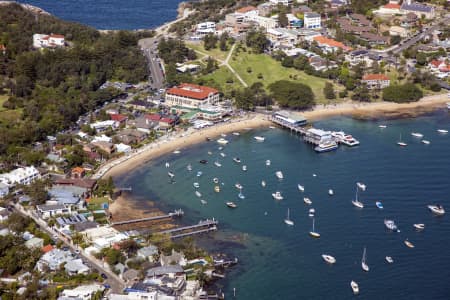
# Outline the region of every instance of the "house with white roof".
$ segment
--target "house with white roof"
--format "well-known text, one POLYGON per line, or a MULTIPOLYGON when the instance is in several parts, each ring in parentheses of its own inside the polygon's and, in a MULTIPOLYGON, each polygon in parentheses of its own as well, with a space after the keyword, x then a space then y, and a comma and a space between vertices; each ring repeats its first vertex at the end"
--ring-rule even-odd
POLYGON ((97 284, 91 284, 89 285, 85 285, 79 286, 73 289, 66 289, 62 291, 58 300, 62 299, 66 300, 70 299, 79 300, 89 300, 99 291, 104 291, 105 288, 101 285, 97 284))
POLYGON ((196 29, 196 34, 200 35, 215 34, 216 32, 216 23, 214 22, 205 22, 197 24, 196 29))
POLYGON ((304 14, 304 28, 309 29, 320 29, 321 27, 321 15, 317 13, 309 12, 308 12, 304 14))
POLYGON ((400 12, 403 14, 412 13, 416 14, 419 19, 423 16, 427 19, 431 19, 435 17, 435 10, 433 6, 420 3, 416 2, 414 2, 411 0, 404 0, 400 8, 400 12))
POLYGON ((6 184, 2 182, 0 182, 0 198, 2 198, 6 196, 9 192, 9 186, 6 184))
POLYGON ((68 261, 64 266, 65 271, 70 275, 84 274, 88 274, 90 270, 88 266, 87 266, 83 263, 82 259, 75 259, 68 261))
POLYGON ((147 260, 151 261, 149 262, 154 262, 154 258, 157 254, 158 256, 159 251, 157 247, 153 245, 151 245, 146 247, 140 248, 137 252, 137 257, 147 260))
POLYGON ((44 48, 49 48, 64 47, 65 45, 65 39, 64 35, 54 34, 46 35, 48 34, 34 34, 33 37, 33 47, 37 49, 44 48))
POLYGON ((276 5, 280 4, 286 6, 288 6, 293 4, 293 0, 270 0, 270 2, 276 4, 276 5))
POLYGON ((28 185, 34 181, 34 180, 42 178, 39 172, 34 166, 29 166, 31 167, 24 167, 18 168, 8 173, 6 173, 0 174, 0 183, 6 184, 8 187, 12 187, 16 185, 17 184, 28 185))

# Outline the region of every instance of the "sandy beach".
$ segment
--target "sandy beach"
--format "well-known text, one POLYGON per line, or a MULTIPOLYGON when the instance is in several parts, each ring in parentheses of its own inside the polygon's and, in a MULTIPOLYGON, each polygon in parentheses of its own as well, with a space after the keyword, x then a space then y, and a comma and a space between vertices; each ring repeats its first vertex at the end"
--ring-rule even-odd
MULTIPOLYGON (((149 160, 173 151, 178 150, 182 151, 186 147, 205 141, 206 137, 214 138, 223 133, 239 132, 243 130, 262 127, 271 125, 267 115, 251 113, 239 118, 233 119, 229 122, 223 123, 210 127, 198 130, 191 128, 184 132, 175 133, 155 143, 148 145, 127 157, 123 157, 102 167, 97 174, 98 177, 117 176, 129 171, 149 160)), ((411 117, 430 112, 438 108, 444 107, 445 103, 449 101, 447 94, 442 94, 424 97, 418 102, 401 104, 386 102, 365 103, 353 102, 352 101, 331 105, 324 106, 322 105, 316 106, 313 110, 299 113, 306 117, 309 121, 313 121, 329 117, 338 116, 351 116, 358 119, 395 118, 411 117)))

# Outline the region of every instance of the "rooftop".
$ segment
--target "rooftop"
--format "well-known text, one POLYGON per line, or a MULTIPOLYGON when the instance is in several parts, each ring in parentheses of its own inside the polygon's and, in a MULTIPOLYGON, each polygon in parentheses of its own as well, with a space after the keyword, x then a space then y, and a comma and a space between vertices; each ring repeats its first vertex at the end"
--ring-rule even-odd
POLYGON ((367 74, 362 77, 362 80, 389 80, 389 77, 385 76, 387 75, 381 74, 367 74))
POLYGON ((218 90, 215 89, 210 87, 186 83, 182 83, 181 85, 174 87, 173 87, 168 90, 167 90, 166 94, 181 96, 195 99, 202 100, 208 97, 209 95, 218 93, 218 90))
POLYGON ((401 9, 404 10, 420 12, 424 12, 429 13, 432 11, 432 7, 428 6, 418 3, 414 3, 408 4, 405 2, 401 5, 401 9))
POLYGON ((327 38, 323 36, 317 36, 313 37, 313 39, 320 44, 324 44, 329 46, 331 47, 340 48, 346 51, 352 50, 352 48, 347 46, 342 43, 332 39, 327 38))

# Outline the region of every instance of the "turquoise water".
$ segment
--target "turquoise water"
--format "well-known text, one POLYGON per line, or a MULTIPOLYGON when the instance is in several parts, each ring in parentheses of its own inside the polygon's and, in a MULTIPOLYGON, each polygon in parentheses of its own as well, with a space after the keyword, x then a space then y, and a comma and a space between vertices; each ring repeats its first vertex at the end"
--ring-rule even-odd
POLYGON ((350 280, 359 282, 361 299, 449 299, 450 264, 447 253, 450 243, 448 215, 436 218, 425 208, 428 204, 441 203, 450 211, 450 136, 436 133, 437 128, 450 129, 450 115, 444 110, 431 115, 410 120, 367 122, 357 121, 347 118, 336 118, 314 123, 317 128, 343 130, 354 135, 361 143, 360 147, 351 148, 341 147, 336 152, 317 154, 298 137, 284 130, 266 128, 245 132, 239 136, 227 135, 231 143, 224 147, 225 158, 220 156, 217 142, 207 142, 182 150, 182 154, 173 154, 145 164, 139 169, 115 180, 122 186, 132 185, 137 205, 145 206, 147 199, 155 200, 165 209, 182 208, 187 212, 182 222, 191 223, 207 217, 215 217, 220 221, 218 233, 200 238, 200 242, 214 250, 231 253, 239 257, 241 263, 229 272, 223 287, 226 295, 232 298, 232 290, 236 287, 236 299, 346 299, 353 297, 350 287, 350 280), (313 224, 302 196, 310 197, 316 212, 316 230, 321 233, 321 239, 313 239, 307 235, 313 224), (361 210, 352 206, 357 181, 365 182, 368 190, 360 193, 360 199, 366 206, 361 210), (382 221, 386 218, 393 218, 401 229, 400 233, 387 232, 382 221), (332 254, 338 260, 334 266, 326 265, 321 258, 322 253, 332 254), (361 256, 365 245, 370 272, 366 273, 361 269, 361 256), (192 184, 196 181, 200 183, 200 190, 208 204, 202 206, 192 184), (409 134, 420 131, 432 143, 426 146, 409 134), (177 182, 170 184, 164 164, 169 161, 177 182), (224 184, 220 193, 213 192, 213 177, 218 177, 224 184), (237 155, 249 167, 246 173, 231 159, 237 155), (290 227, 283 223, 288 207, 295 225, 290 227), (233 186, 237 181, 243 185, 244 200, 237 199, 238 190, 233 186), (271 193, 281 190, 285 198, 281 201, 272 200, 271 193), (425 223, 426 227, 423 232, 415 232, 413 223, 425 223), (408 147, 401 148, 395 145, 401 133, 408 147), (227 208, 224 203, 231 200, 240 206, 234 210, 227 208), (256 135, 263 135, 267 138, 262 144, 252 139, 256 135), (278 169, 284 172, 284 180, 279 181, 274 174, 278 169), (414 250, 407 248, 403 242, 407 237, 415 246, 414 250), (393 256, 395 262, 389 266, 385 261, 385 255, 393 256), (385 208, 381 211, 374 205, 379 199, 385 208), (305 193, 297 191, 298 182, 305 186, 305 193), (220 169, 212 163, 217 159, 224 165, 220 169), (201 165, 199 159, 209 159, 209 164, 201 165), (190 162, 194 169, 191 173, 185 169, 190 162), (327 192, 331 187, 336 195, 330 197, 327 192), (265 166, 265 159, 271 159, 271 167, 265 166), (387 124, 389 128, 379 129, 378 124, 387 124), (204 176, 197 178, 195 174, 200 169, 204 176), (265 188, 261 187, 261 179, 268 183, 265 188))

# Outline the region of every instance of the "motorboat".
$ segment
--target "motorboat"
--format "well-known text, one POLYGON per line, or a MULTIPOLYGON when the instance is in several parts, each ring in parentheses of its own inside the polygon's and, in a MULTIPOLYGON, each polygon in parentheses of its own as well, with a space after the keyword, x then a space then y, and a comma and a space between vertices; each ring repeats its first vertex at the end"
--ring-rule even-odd
POLYGON ((397 145, 401 146, 402 147, 406 147, 407 145, 408 144, 402 141, 402 137, 400 133, 400 137, 398 143, 397 141, 397 145))
POLYGON ((237 163, 241 163, 241 161, 238 157, 234 157, 233 160, 233 161, 237 163))
POLYGON ((269 126, 270 129, 275 129, 277 127, 273 126, 269 126))
POLYGON ((220 193, 220 187, 221 186, 217 185, 214 187, 214 191, 218 193, 219 191, 220 193))
POLYGON ((199 161, 201 164, 207 164, 208 162, 208 160, 203 159, 199 161))
POLYGON ((221 138, 217 140, 217 143, 224 145, 228 144, 229 142, 229 141, 223 138, 221 138))
POLYGON ((203 174, 202 171, 198 171, 196 175, 197 175, 197 177, 203 176, 201 175, 203 174))
POLYGON ((212 151, 208 151, 207 153, 208 155, 212 155, 213 154, 212 151))
POLYGON ((166 162, 165 165, 166 168, 169 168, 170 167, 170 163, 168 162, 166 162))
POLYGON ((299 191, 304 192, 304 190, 305 190, 303 185, 298 184, 297 186, 299 191))
POLYGON ((200 186, 198 182, 194 182, 193 185, 195 188, 199 188, 200 186))
POLYGON ((201 204, 206 205, 207 203, 207 201, 202 199, 200 200, 201 204))
POLYGON ((264 187, 266 186, 266 183, 263 179, 261 182, 261 186, 264 187))
POLYGON ((316 232, 315 229, 315 220, 313 217, 312 229, 309 233, 310 236, 315 238, 319 238, 320 237, 320 233, 316 232))
POLYGON ((359 294, 359 286, 356 282, 352 280, 350 284, 353 292, 355 295, 358 294, 359 294))
POLYGON ((284 221, 287 225, 292 226, 294 225, 294 223, 290 218, 290 211, 288 207, 287 212, 287 216, 285 220, 284 218, 284 221))
POLYGON ((199 191, 195 191, 196 196, 200 198, 202 195, 199 191))
POLYGON ((415 247, 407 238, 404 242, 406 246, 410 248, 414 248, 415 247))
POLYGON ((283 173, 280 171, 276 171, 275 174, 278 179, 282 180, 284 177, 283 173))
POLYGON ((312 204, 312 200, 311 202, 310 198, 306 197, 303 198, 304 203, 308 204, 306 205, 311 205, 312 204))
POLYGON ((444 215, 445 213, 445 211, 442 205, 438 204, 436 205, 429 205, 427 206, 431 212, 437 215, 444 215))
POLYGON ((353 135, 346 134, 342 131, 337 131, 339 132, 332 132, 331 134, 338 142, 348 146, 351 147, 356 146, 360 144, 361 143, 352 136, 353 135))
POLYGON ((225 203, 227 204, 226 205, 231 208, 237 208, 237 206, 234 202, 230 201, 225 203))
POLYGON ((329 195, 332 196, 334 195, 334 191, 331 189, 329 189, 328 192, 329 195))
POLYGON ((271 161, 270 160, 266 160, 265 164, 267 165, 265 166, 270 166, 271 165, 271 161))
POLYGON ((276 200, 283 200, 284 198, 281 193, 280 191, 276 191, 275 193, 272 193, 273 198, 276 200))
POLYGON ((224 132, 223 134, 222 132, 221 137, 226 137, 227 136, 224 132))
POLYGON ((397 226, 393 220, 385 219, 384 221, 385 227, 389 230, 393 231, 400 232, 400 231, 397 226))
POLYGON ((254 139, 259 142, 263 142, 265 139, 265 137, 261 136, 255 136, 254 139))
POLYGON ((220 167, 223 165, 218 161, 215 161, 214 164, 215 166, 220 167))
POLYGON ((237 183, 236 182, 235 187, 240 190, 241 189, 244 187, 239 183, 237 183))
POLYGON ((413 225, 416 230, 420 231, 424 229, 425 228, 425 224, 421 223, 417 223, 413 225))
POLYGON ((172 178, 176 175, 174 173, 169 171, 168 174, 169 177, 172 178))
POLYGON ((428 145, 431 143, 429 140, 421 140, 422 143, 428 145))
POLYGON ((377 208, 382 209, 384 208, 382 203, 380 201, 376 201, 375 203, 377 207, 377 208))
POLYGON ((310 208, 308 213, 309 217, 314 217, 315 215, 315 209, 314 208, 310 208))
POLYGON ((352 203, 355 207, 363 209, 362 208, 364 207, 363 203, 358 200, 358 187, 356 190, 356 195, 354 200, 352 200, 352 203))
POLYGON ((314 148, 315 151, 319 153, 329 152, 338 149, 338 145, 335 141, 330 139, 331 140, 324 141, 320 143, 319 144, 319 145, 314 148))
POLYGON ((240 133, 238 132, 233 132, 232 134, 236 136, 240 136, 240 133))
POLYGON ((355 183, 357 184, 357 187, 363 191, 365 191, 367 187, 364 183, 359 182, 355 183))
POLYGON ((336 263, 336 259, 332 256, 327 254, 322 254, 322 259, 323 257, 324 261, 330 264, 334 264, 336 263))
POLYGON ((442 129, 438 129, 437 132, 443 134, 447 134, 448 132, 448 130, 442 129))
POLYGON ((317 174, 313 173, 312 175, 313 177, 317 177, 317 174))
POLYGON ((410 134, 414 137, 419 138, 423 138, 423 134, 417 132, 413 132, 410 134))
POLYGON ((385 258, 388 263, 391 264, 394 262, 393 258, 390 256, 386 256, 385 258))
POLYGON ((366 254, 366 249, 364 246, 363 256, 361 262, 361 266, 364 271, 368 272, 369 270, 369 266, 367 264, 366 259, 367 261, 366 254))
POLYGON ((378 127, 382 129, 388 128, 387 127, 387 125, 379 125, 378 127))
POLYGON ((219 184, 219 180, 216 176, 214 179, 213 177, 213 182, 217 184, 218 182, 219 184))
POLYGON ((177 149, 178 150, 173 151, 174 154, 180 154, 181 152, 181 151, 177 149))
POLYGON ((226 154, 222 152, 219 154, 223 157, 226 157, 226 154))
POLYGON ((222 145, 221 147, 220 145, 218 148, 219 151, 222 151, 223 149, 222 145))
POLYGON ((186 168, 187 168, 188 171, 192 171, 192 165, 190 164, 188 164, 186 168))
POLYGON ((247 171, 247 166, 245 165, 243 165, 242 168, 243 171, 247 171))

